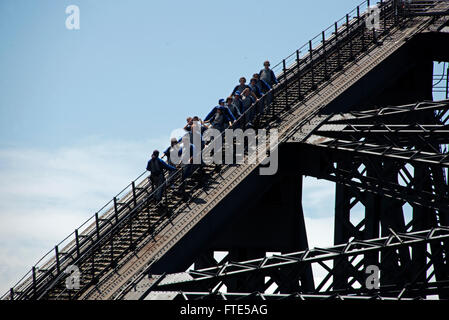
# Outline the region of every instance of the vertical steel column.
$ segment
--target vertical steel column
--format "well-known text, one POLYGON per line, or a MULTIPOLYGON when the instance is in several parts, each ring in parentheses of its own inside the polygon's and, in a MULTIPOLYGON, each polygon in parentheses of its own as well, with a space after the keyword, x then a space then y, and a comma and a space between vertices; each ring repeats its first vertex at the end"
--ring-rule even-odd
MULTIPOLYGON (((350 223, 350 201, 352 194, 347 186, 342 184, 336 183, 335 200, 335 210, 334 233, 334 244, 336 245, 346 243, 352 235, 349 231, 348 227, 350 223)), ((337 167, 346 169, 350 169, 347 163, 338 163, 337 167)))
MULTIPOLYGON (((426 191, 429 193, 435 193, 448 197, 448 188, 444 178, 444 169, 438 166, 434 166, 414 165, 414 173, 415 189, 426 191)), ((448 210, 441 209, 437 210, 419 207, 413 207, 413 231, 428 229, 442 225, 447 225, 448 221, 448 210)), ((449 277, 449 267, 445 262, 445 253, 449 248, 449 241, 435 242, 430 243, 430 249, 433 265, 433 270, 437 281, 443 281, 449 277)), ((418 261, 413 260, 413 266, 416 268, 413 274, 418 274, 418 272, 425 269, 427 261, 427 257, 428 251, 426 246, 416 247, 417 257, 421 259, 418 261), (416 270, 419 265, 422 270, 416 270)), ((440 150, 440 146, 438 142, 431 142, 422 151, 440 150)), ((440 299, 449 299, 449 290, 439 289, 438 294, 440 299)), ((428 117, 431 122, 438 122, 439 117, 432 112, 428 112, 428 117)), ((426 273, 424 272, 417 281, 427 281, 426 273)))
MULTIPOLYGON (((365 196, 364 207, 365 205, 365 221, 362 239, 364 240, 379 238, 380 224, 380 204, 381 196, 371 193, 367 193, 365 196)), ((370 161, 370 163, 365 163, 366 169, 367 169, 366 176, 375 178, 378 173, 382 171, 381 167, 382 167, 381 161, 370 161)), ((375 265, 379 266, 379 258, 377 253, 372 254, 364 254, 364 266, 375 265)))
MULTIPOLYGON (((423 272, 427 262, 427 244, 420 244, 412 247, 412 268, 415 280, 419 282, 425 283, 427 277, 426 272, 423 272)), ((436 226, 435 224, 431 222, 435 216, 435 211, 431 209, 418 206, 413 206, 412 225, 412 232, 422 230, 436 226)), ((422 165, 414 166, 414 175, 416 183, 416 187, 420 190, 431 190, 431 182, 428 168, 422 165)), ((436 266, 434 263, 434 271, 436 266)))
MULTIPOLYGON (((307 232, 304 219, 304 214, 302 202, 303 186, 303 176, 297 173, 286 173, 282 178, 280 185, 283 216, 286 218, 291 229, 284 230, 290 233, 294 237, 291 241, 293 247, 288 251, 302 251, 309 248, 308 241, 307 232)), ((296 292, 300 291, 305 292, 311 292, 315 289, 312 270, 310 265, 302 269, 294 268, 288 268, 284 274, 285 280, 280 284, 278 289, 280 293, 296 292), (301 284, 299 287, 299 281, 301 284)))
MULTIPOLYGON (((350 223, 350 202, 352 194, 349 188, 342 184, 336 183, 335 202, 334 232, 334 245, 346 243, 351 236, 350 223)), ((333 272, 334 270, 333 279, 333 286, 334 290, 339 289, 346 289, 349 281, 349 271, 347 267, 348 261, 347 257, 340 257, 334 260, 333 272)), ((337 163, 337 168, 350 169, 352 164, 347 162, 337 163)))
MULTIPOLYGON (((406 283, 411 280, 411 272, 405 272, 406 268, 411 262, 410 252, 407 247, 397 250, 393 250, 384 252, 381 253, 382 264, 380 278, 380 285, 389 285, 401 283, 406 283)), ((403 209, 403 203, 395 199, 385 197, 381 198, 380 212, 381 236, 387 236, 391 233, 390 229, 396 232, 405 233, 405 225, 403 209)), ((402 168, 402 164, 391 160, 383 160, 382 180, 398 184, 399 184, 398 178, 400 169, 402 168)))
MULTIPOLYGON (((449 267, 447 253, 449 250, 449 241, 446 240, 441 243, 437 243, 431 244, 431 249, 434 265, 435 277, 437 281, 449 278, 449 267), (443 252, 446 252, 446 257, 442 256, 443 252), (446 263, 444 262, 444 258, 446 258, 446 263)), ((443 195, 447 197, 449 193, 447 182, 446 183, 444 168, 436 167, 431 167, 429 178, 433 183, 433 192, 443 195)), ((443 210, 441 209, 437 212, 432 210, 432 214, 429 218, 434 219, 432 223, 442 226, 449 226, 449 210, 443 210)), ((440 299, 449 299, 449 290, 439 290, 439 295, 440 299)))

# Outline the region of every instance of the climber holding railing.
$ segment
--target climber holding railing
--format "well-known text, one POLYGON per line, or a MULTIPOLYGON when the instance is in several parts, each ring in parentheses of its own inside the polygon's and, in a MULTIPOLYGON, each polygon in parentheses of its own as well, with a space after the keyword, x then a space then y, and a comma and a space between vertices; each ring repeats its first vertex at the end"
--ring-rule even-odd
POLYGON ((156 190, 155 198, 158 203, 162 199, 162 195, 164 188, 161 186, 165 183, 165 179, 164 172, 166 170, 175 172, 176 168, 168 164, 159 158, 159 150, 154 150, 152 154, 151 159, 148 161, 146 169, 152 173, 149 178, 153 187, 153 190, 156 190))

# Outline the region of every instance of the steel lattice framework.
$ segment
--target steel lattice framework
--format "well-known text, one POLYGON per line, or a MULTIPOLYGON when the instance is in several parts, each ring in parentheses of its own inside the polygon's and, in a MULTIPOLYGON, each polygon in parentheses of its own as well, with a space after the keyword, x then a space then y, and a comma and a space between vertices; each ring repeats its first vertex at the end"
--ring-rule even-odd
POLYGON ((449 266, 447 262, 441 263, 441 253, 447 254, 449 247, 449 228, 439 227, 431 230, 400 234, 391 230, 390 236, 366 241, 356 240, 329 248, 316 248, 300 252, 272 256, 248 261, 228 262, 214 267, 177 274, 161 275, 142 297, 154 291, 174 291, 185 299, 208 298, 231 299, 256 297, 270 299, 297 298, 297 299, 350 298, 388 297, 393 299, 416 298, 424 298, 428 295, 438 295, 447 297, 449 293, 449 266), (219 290, 234 278, 243 278, 243 287, 260 276, 267 277, 262 293, 275 283, 276 288, 272 295, 267 295, 257 292, 253 293, 223 294, 219 290), (315 264, 321 266, 326 273, 311 293, 301 286, 301 276, 298 284, 292 281, 309 265, 315 264), (381 286, 375 290, 368 290, 365 285, 366 275, 363 267, 367 259, 381 268, 381 286), (424 247, 428 262, 416 273, 411 256, 413 248, 424 247), (336 274, 338 265, 342 266, 348 273, 351 280, 343 287, 336 274), (373 256, 379 257, 376 262, 372 260, 373 256))
POLYGON ((435 165, 448 167, 449 161, 446 151, 441 149, 439 145, 446 145, 449 141, 448 112, 448 101, 422 102, 416 104, 371 110, 364 112, 333 115, 321 122, 305 142, 335 150, 353 151, 357 156, 372 155, 406 161, 410 163, 422 163, 430 166, 435 165))
POLYGON ((223 293, 219 292, 215 293, 205 292, 181 292, 183 291, 173 293, 175 299, 180 300, 221 300, 225 301, 232 300, 243 301, 247 300, 256 301, 284 301, 288 300, 293 301, 299 301, 336 300, 362 301, 371 300, 378 301, 421 300, 418 298, 413 299, 409 298, 405 298, 385 297, 373 294, 374 295, 347 295, 347 296, 336 294, 329 295, 323 294, 303 294, 299 293, 285 294, 265 294, 257 292, 248 294, 246 293, 223 293))
MULTIPOLYGON (((448 116, 449 101, 423 102, 401 106, 383 108, 359 112, 332 115, 324 119, 302 142, 325 150, 325 157, 326 167, 322 168, 320 175, 326 179, 340 183, 359 191, 367 191, 431 209, 446 211, 449 205, 447 180, 449 129, 447 124, 448 116), (433 186, 429 189, 423 188, 423 181, 421 176, 414 174, 412 166, 417 170, 428 171, 433 186), (351 158, 349 165, 345 158, 349 154, 351 158)), ((445 213, 441 218, 446 226, 448 221, 445 213)))

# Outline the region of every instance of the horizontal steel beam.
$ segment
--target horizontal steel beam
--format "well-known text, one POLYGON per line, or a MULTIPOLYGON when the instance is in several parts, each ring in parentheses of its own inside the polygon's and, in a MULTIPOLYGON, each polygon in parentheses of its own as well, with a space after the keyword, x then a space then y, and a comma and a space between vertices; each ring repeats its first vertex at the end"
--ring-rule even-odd
POLYGON ((312 136, 306 142, 327 149, 345 151, 367 156, 373 155, 377 156, 390 158, 408 162, 411 163, 420 163, 432 165, 437 165, 443 167, 449 167, 449 153, 441 153, 418 150, 410 148, 401 148, 390 145, 380 145, 363 141, 353 141, 324 138, 319 136, 312 136))
MULTIPOLYGON (((277 255, 239 262, 230 262, 212 267, 199 270, 193 270, 182 273, 170 274, 158 278, 158 284, 152 287, 152 291, 200 291, 206 288, 211 292, 219 289, 227 280, 244 275, 256 274, 261 275, 272 275, 272 272, 278 272, 296 266, 302 266, 306 264, 317 263, 321 265, 327 261, 336 261, 340 258, 350 259, 362 255, 390 250, 394 251, 404 248, 410 248, 429 243, 440 242, 449 240, 449 227, 439 227, 428 230, 409 233, 397 233, 392 231, 388 237, 368 240, 358 240, 328 248, 316 248, 299 252, 277 255)), ((404 290, 421 290, 425 287, 449 288, 447 283, 438 283, 430 282, 426 283, 415 284, 415 287, 402 284, 380 287, 379 292, 394 292, 399 297, 404 296, 404 290)), ((351 291, 361 293, 367 291, 363 289, 351 291)), ((332 294, 332 290, 325 292, 332 294)), ((313 292, 317 294, 321 292, 313 292)))
POLYGON ((219 292, 215 293, 207 292, 185 292, 181 291, 179 292, 172 292, 173 295, 176 295, 174 299, 191 300, 220 300, 224 301, 231 300, 274 301, 279 300, 304 300, 302 301, 311 300, 382 300, 380 301, 417 300, 410 298, 402 298, 382 296, 375 294, 369 295, 350 295, 328 294, 304 294, 300 293, 284 294, 266 294, 257 292, 251 293, 225 293, 219 292))
POLYGON ((385 121, 392 118, 396 120, 403 117, 407 118, 423 112, 428 113, 432 111, 436 112, 439 111, 445 111, 449 110, 449 100, 444 100, 440 101, 424 101, 406 105, 375 108, 369 110, 357 111, 352 111, 345 113, 337 113, 332 115, 321 124, 331 123, 335 124, 358 123, 366 123, 371 124, 377 122, 385 121))

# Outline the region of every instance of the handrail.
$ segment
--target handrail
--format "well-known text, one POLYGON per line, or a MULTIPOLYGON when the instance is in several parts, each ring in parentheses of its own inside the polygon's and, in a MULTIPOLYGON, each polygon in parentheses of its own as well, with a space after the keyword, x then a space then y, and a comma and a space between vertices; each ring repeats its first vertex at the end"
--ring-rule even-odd
MULTIPOLYGON (((113 199, 108 202, 92 216, 80 225, 75 231, 71 233, 56 245, 55 247, 60 247, 68 240, 76 236, 76 232, 78 234, 80 229, 84 228, 82 235, 91 234, 95 232, 92 228, 95 223, 95 219, 101 212, 102 214, 100 218, 103 219, 107 215, 110 210, 109 206, 113 203, 114 199, 113 199), (105 212, 102 212, 107 208, 109 209, 105 212)), ((55 250, 50 250, 32 266, 34 267, 22 277, 13 288, 17 287, 21 285, 23 280, 32 276, 33 270, 38 271, 41 269, 44 269, 53 267, 54 260, 54 256, 52 256, 55 250), (39 264, 45 260, 45 262, 41 265, 39 264), (51 260, 46 260, 47 257, 51 260)), ((146 173, 146 171, 143 172, 129 184, 118 193, 114 198, 118 199, 126 191, 135 183, 141 179, 146 173)), ((67 249, 67 247, 75 241, 73 238, 72 241, 64 246, 62 250, 67 249)), ((4 299, 7 295, 11 293, 11 289, 10 291, 4 294, 0 299, 4 299)), ((128 192, 125 196, 129 194, 128 192)))
MULTIPOLYGON (((333 34, 334 36, 335 28, 336 23, 339 29, 345 27, 346 19, 347 15, 352 16, 352 18, 356 17, 357 12, 362 13, 364 6, 366 10, 370 5, 370 0, 365 0, 359 4, 346 15, 341 18, 337 20, 331 25, 316 35, 306 43, 300 47, 281 61, 271 68, 274 70, 272 71, 279 70, 279 74, 282 74, 283 70, 283 61, 287 62, 292 59, 296 59, 297 55, 297 52, 301 53, 302 52, 309 52, 309 43, 312 42, 312 45, 318 45, 322 43, 322 38, 323 32, 328 40, 333 34)), ((394 1, 392 0, 386 0, 385 2, 390 1, 394 1)))
MULTIPOLYGON (((136 208, 153 197, 155 193, 160 188, 164 188, 165 184, 153 190, 132 209, 127 212, 125 216, 120 217, 120 212, 129 206, 123 206, 117 207, 117 200, 121 197, 130 201, 135 201, 135 193, 136 184, 146 192, 149 187, 149 184, 146 178, 142 179, 147 173, 144 171, 98 211, 83 223, 80 227, 70 234, 55 246, 55 251, 51 250, 46 254, 33 266, 32 270, 26 273, 12 289, 0 298, 5 299, 9 294, 12 299, 15 291, 20 293, 21 289, 28 291, 35 281, 43 281, 48 272, 41 277, 37 277, 35 272, 46 268, 51 271, 50 275, 57 267, 58 271, 56 278, 53 277, 53 282, 59 279, 63 274, 59 269, 67 260, 65 255, 59 259, 59 254, 65 254, 69 255, 73 258, 74 250, 82 248, 89 239, 93 241, 94 237, 97 236, 95 240, 97 244, 101 242, 100 232, 107 234, 123 223, 128 219, 131 219, 131 213, 136 208), (112 225, 108 230, 100 230, 107 225, 112 225), (58 250, 62 247, 61 251, 58 250)), ((361 9, 365 4, 367 9, 370 5, 370 1, 368 0, 363 2, 354 9, 347 15, 325 30, 272 68, 278 75, 280 84, 271 89, 263 97, 277 93, 287 81, 289 72, 295 64, 301 61, 299 54, 305 48, 310 48, 309 52, 304 55, 304 60, 323 43, 332 39, 336 39, 337 34, 343 34, 345 29, 350 27, 351 23, 354 23, 354 16, 349 21, 349 14, 357 13, 358 21, 360 20, 361 9), (322 41, 316 42, 322 36, 322 41), (292 56, 296 59, 292 63, 292 56), (330 32, 333 27, 335 32, 330 32), (345 23, 340 23, 344 20, 345 23), (290 62, 289 66, 286 65, 290 62)), ((262 100, 256 102, 238 118, 238 123, 245 123, 246 116, 255 109, 262 100)), ((381 0, 380 4, 392 3, 395 0, 381 0)), ((182 169, 178 169, 175 175, 180 176, 182 169)), ((159 220, 165 219, 167 215, 162 215, 159 220)), ((89 253, 91 247, 90 245, 86 252, 89 253)), ((83 255, 78 252, 78 258, 83 255)), ((138 195, 142 196, 143 192, 138 195)))

